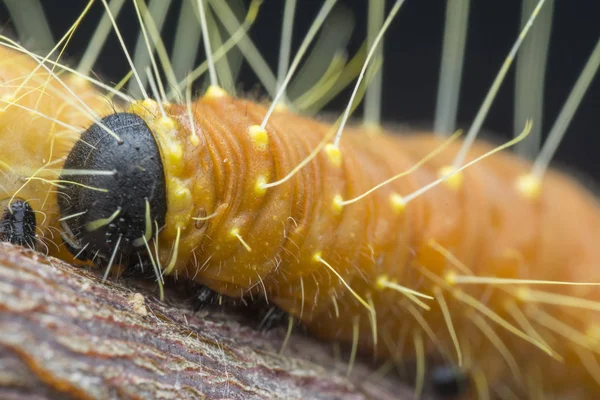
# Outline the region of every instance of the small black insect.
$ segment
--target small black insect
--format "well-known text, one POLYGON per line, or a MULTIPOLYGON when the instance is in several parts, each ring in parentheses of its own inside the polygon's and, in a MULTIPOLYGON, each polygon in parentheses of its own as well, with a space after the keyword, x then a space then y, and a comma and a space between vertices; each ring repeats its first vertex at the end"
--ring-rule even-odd
POLYGON ((6 242, 30 248, 35 250, 36 236, 36 222, 35 213, 27 201, 23 200, 17 199, 4 208, 5 209, 0 220, 0 240, 6 242))

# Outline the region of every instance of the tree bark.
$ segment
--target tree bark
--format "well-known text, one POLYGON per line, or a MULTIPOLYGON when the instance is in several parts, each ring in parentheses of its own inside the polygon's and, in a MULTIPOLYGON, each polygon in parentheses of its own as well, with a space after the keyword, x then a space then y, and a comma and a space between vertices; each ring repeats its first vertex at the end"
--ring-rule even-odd
POLYGON ((167 285, 168 305, 156 299, 151 290, 136 282, 120 279, 101 282, 101 277, 93 270, 68 264, 32 251, 0 243, 0 399, 49 399, 60 398, 103 399, 113 398, 134 399, 169 398, 249 399, 277 398, 288 399, 395 399, 412 398, 411 391, 395 377, 373 378, 375 370, 366 362, 356 362, 350 380, 345 377, 345 364, 335 361, 330 345, 313 340, 297 330, 291 337, 283 355, 278 354, 286 334, 283 328, 265 333, 256 330, 232 310, 192 312, 191 301, 184 299, 175 284, 167 285))

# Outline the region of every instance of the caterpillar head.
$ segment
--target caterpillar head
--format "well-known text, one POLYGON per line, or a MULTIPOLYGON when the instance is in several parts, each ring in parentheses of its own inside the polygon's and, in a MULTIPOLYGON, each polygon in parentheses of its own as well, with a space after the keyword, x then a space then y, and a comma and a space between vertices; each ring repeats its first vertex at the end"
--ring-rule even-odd
POLYGON ((70 252, 82 259, 93 258, 98 262, 114 259, 114 263, 125 264, 131 255, 146 254, 146 245, 157 234, 157 230, 164 224, 167 206, 165 176, 158 145, 149 127, 138 115, 127 113, 116 113, 105 117, 88 128, 73 147, 65 162, 58 199, 61 216, 62 236, 70 252))
POLYGON ((27 201, 18 199, 6 206, 0 218, 0 241, 3 241, 33 249, 35 249, 36 235, 36 222, 35 213, 27 201))

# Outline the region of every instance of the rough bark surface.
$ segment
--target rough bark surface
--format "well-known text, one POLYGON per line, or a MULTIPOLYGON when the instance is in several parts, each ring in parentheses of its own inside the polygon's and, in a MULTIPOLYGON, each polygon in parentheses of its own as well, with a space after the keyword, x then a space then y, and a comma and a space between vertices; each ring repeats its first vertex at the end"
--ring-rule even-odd
POLYGON ((278 353, 285 336, 285 328, 265 333, 244 322, 238 312, 228 310, 192 312, 191 304, 173 284, 167 286, 168 304, 158 301, 151 290, 122 279, 103 282, 96 272, 73 266, 28 250, 0 243, 0 399, 48 399, 60 398, 103 399, 200 398, 223 399, 258 399, 271 398, 294 399, 395 399, 412 398, 411 391, 394 377, 374 379, 375 370, 366 363, 356 363, 351 380, 345 377, 345 365, 335 361, 330 346, 310 339, 300 332, 292 334, 283 356, 278 353))

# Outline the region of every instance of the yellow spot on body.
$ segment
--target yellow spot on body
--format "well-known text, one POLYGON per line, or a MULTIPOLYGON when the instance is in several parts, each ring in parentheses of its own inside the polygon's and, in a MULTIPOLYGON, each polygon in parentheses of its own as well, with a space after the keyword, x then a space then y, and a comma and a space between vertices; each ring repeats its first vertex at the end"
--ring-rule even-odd
POLYGON ((330 143, 326 145, 324 149, 328 159, 330 163, 336 167, 340 167, 341 166, 342 158, 341 150, 336 146, 335 145, 330 143))
POLYGON ((343 199, 341 195, 335 195, 333 201, 333 209, 336 214, 338 214, 342 211, 343 207, 343 199))
POLYGON ((406 207, 406 202, 402 196, 396 193, 393 193, 390 197, 390 201, 392 208, 395 213, 399 214, 403 213, 406 207))
POLYGON ((399 293, 407 297, 407 298, 426 310, 430 310, 429 306, 418 298, 419 297, 431 300, 435 299, 433 297, 409 288, 398 284, 396 280, 390 280, 387 275, 383 274, 377 277, 375 286, 377 290, 382 291, 385 289, 389 289, 399 293))
POLYGON ((231 236, 238 239, 240 242, 248 252, 251 252, 252 251, 251 247, 247 244, 240 234, 240 232, 238 228, 233 228, 230 232, 231 236))
POLYGON ((200 140, 198 136, 196 135, 191 135, 190 137, 190 141, 193 146, 198 146, 200 144, 200 140))
POLYGON ((386 287, 386 285, 389 281, 388 276, 384 274, 381 275, 376 278, 376 283, 375 287, 379 290, 384 290, 386 287))
POLYGON ((257 196, 263 196, 266 192, 267 187, 266 186, 267 182, 267 178, 263 175, 260 175, 257 179, 256 183, 254 187, 254 191, 257 196))
POLYGON ((155 100, 148 98, 146 98, 140 102, 141 105, 148 108, 153 108, 157 106, 157 102, 155 100))
POLYGON ((248 128, 248 133, 251 140, 254 148, 258 151, 264 151, 268 149, 269 142, 269 138, 267 130, 258 125, 253 125, 248 128))
POLYGON ((131 108, 136 111, 140 111, 140 108, 142 114, 147 117, 152 117, 160 112, 159 108, 158 103, 154 100, 148 98, 141 101, 137 102, 131 104, 131 108))
MULTIPOLYGON (((462 185, 463 181, 463 176, 461 172, 457 172, 445 179, 444 183, 446 186, 455 191, 460 189, 462 185)), ((437 175, 441 178, 452 173, 456 170, 453 166, 447 166, 440 168, 437 175)))
POLYGON ((176 129, 176 125, 174 120, 172 118, 162 116, 157 122, 157 128, 166 131, 172 131, 176 129))
POLYGON ((457 273, 453 271, 449 272, 444 276, 444 279, 448 285, 452 286, 456 285, 457 279, 457 273))
POLYGON ((322 259, 322 252, 318 251, 320 252, 316 252, 313 256, 313 260, 314 262, 318 262, 320 263, 322 259))
POLYGON ((525 197, 532 200, 536 199, 540 196, 541 190, 541 180, 533 175, 528 174, 517 177, 515 184, 517 191, 525 197))
POLYGON ((174 192, 176 202, 180 204, 182 203, 186 205, 190 205, 191 207, 192 202, 192 198, 190 190, 186 187, 180 184, 176 189, 174 192))
MULTIPOLYGON (((169 206, 176 210, 180 210, 179 212, 171 214, 171 221, 174 223, 167 224, 174 229, 175 225, 186 226, 188 221, 191 219, 191 213, 193 209, 193 197, 191 192, 185 184, 184 182, 174 177, 170 177, 168 184, 170 197, 170 202, 169 206)), ((170 233, 174 233, 173 229, 170 233)))
POLYGON ((529 289, 525 287, 521 287, 516 290, 516 297, 520 300, 524 302, 530 300, 530 296, 531 294, 529 289))
POLYGON ((227 92, 218 86, 214 85, 210 85, 207 90, 205 94, 205 97, 212 98, 220 98, 225 97, 227 96, 227 92))
POLYGON ((168 163, 171 173, 177 176, 181 175, 183 168, 183 160, 184 152, 183 147, 179 144, 175 142, 168 142, 166 150, 164 153, 165 163, 168 163))

